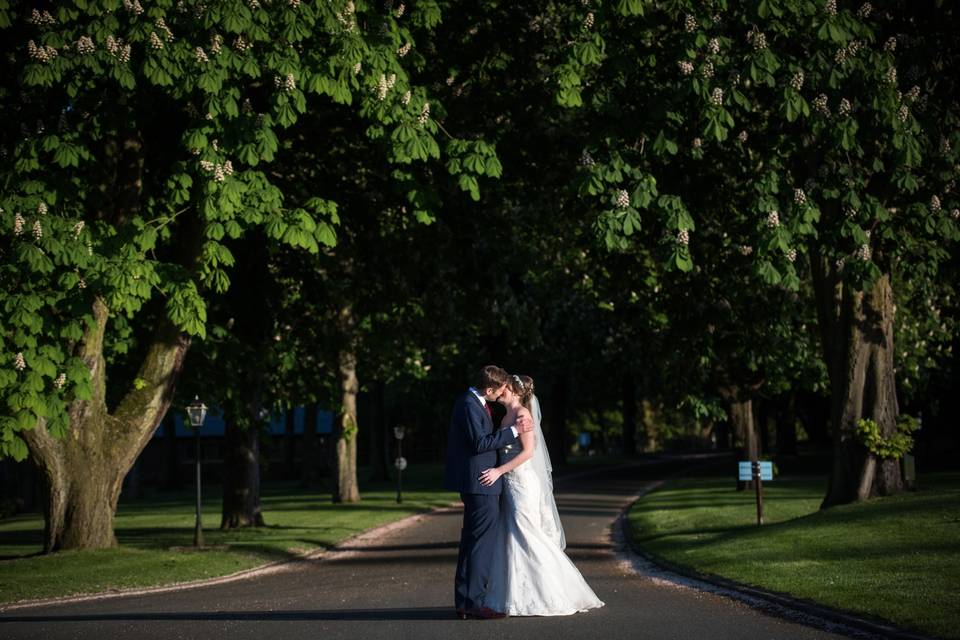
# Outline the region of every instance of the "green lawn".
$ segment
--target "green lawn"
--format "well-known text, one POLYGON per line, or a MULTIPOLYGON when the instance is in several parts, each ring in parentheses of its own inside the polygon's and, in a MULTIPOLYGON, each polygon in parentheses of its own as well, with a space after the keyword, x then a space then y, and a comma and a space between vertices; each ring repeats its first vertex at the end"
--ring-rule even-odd
POLYGON ((921 491, 818 511, 826 480, 805 478, 781 479, 765 484, 765 527, 756 527, 754 492, 736 492, 731 479, 693 478, 674 481, 638 501, 628 514, 633 541, 645 550, 674 563, 744 583, 814 601, 845 610, 881 617, 900 625, 944 637, 960 638, 960 474, 940 474, 920 477, 921 491))
POLYGON ((262 507, 267 527, 222 532, 217 528, 220 520, 220 486, 204 487, 204 532, 206 545, 225 545, 225 549, 197 552, 172 548, 192 546, 195 508, 193 492, 156 493, 137 500, 121 500, 114 526, 120 547, 110 550, 65 552, 41 556, 43 520, 39 514, 27 514, 0 521, 0 603, 35 598, 104 591, 111 589, 159 585, 224 575, 334 544, 354 534, 456 500, 456 494, 437 490, 441 485, 439 465, 411 467, 404 474, 403 504, 397 505, 394 485, 365 486, 361 482, 362 502, 354 505, 332 505, 328 491, 306 491, 293 484, 269 484, 263 488, 262 507))

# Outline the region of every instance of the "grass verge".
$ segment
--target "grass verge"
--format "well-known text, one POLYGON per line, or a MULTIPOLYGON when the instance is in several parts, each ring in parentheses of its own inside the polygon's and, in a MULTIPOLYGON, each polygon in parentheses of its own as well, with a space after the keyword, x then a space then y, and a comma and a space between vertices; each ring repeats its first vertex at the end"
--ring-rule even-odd
POLYGON ((221 499, 220 486, 204 486, 203 515, 205 543, 214 549, 198 552, 185 549, 192 545, 195 514, 195 495, 191 489, 180 492, 157 492, 135 500, 121 500, 114 525, 119 547, 105 550, 63 552, 41 556, 43 520, 40 514, 26 514, 0 521, 0 603, 128 588, 154 586, 221 576, 333 545, 359 532, 452 502, 457 494, 436 490, 442 485, 440 465, 423 466, 409 468, 404 474, 403 504, 397 504, 394 484, 362 486, 362 502, 355 504, 332 504, 327 490, 305 490, 293 483, 264 485, 260 499, 267 527, 227 531, 219 531, 221 499))
POLYGON ((632 538, 642 549, 678 565, 852 612, 883 618, 899 625, 943 637, 960 638, 960 474, 939 474, 920 477, 920 491, 819 511, 825 485, 824 479, 786 478, 764 485, 765 526, 756 527, 754 492, 737 492, 729 478, 690 478, 673 481, 635 503, 627 516, 632 538))

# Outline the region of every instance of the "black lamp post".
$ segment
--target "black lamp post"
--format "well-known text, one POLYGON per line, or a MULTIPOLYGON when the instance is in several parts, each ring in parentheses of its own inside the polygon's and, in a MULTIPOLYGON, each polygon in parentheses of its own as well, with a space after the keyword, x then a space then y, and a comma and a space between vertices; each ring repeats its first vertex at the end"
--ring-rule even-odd
POLYGON ((397 441, 397 457, 395 461, 395 467, 397 471, 397 494, 396 503, 402 503, 402 472, 407 466, 407 462, 402 455, 402 443, 405 433, 403 426, 396 426, 394 429, 394 434, 397 441))
POLYGON ((196 395, 194 401, 186 407, 191 426, 195 433, 195 455, 196 477, 196 515, 194 539, 194 547, 203 547, 203 536, 201 518, 201 462, 200 431, 206 415, 207 408, 196 395))

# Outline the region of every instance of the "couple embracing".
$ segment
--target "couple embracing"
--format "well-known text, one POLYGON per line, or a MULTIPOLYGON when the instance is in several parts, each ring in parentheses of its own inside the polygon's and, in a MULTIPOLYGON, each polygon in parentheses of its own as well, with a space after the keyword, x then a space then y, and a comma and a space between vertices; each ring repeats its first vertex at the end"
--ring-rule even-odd
POLYGON ((457 399, 452 413, 446 458, 445 489, 459 492, 465 508, 455 580, 455 604, 458 617, 491 619, 511 616, 543 616, 566 615, 603 606, 564 551, 565 538, 553 495, 550 458, 542 435, 540 407, 533 390, 533 380, 526 376, 511 375, 497 366, 487 366, 480 371, 474 386, 457 399), (507 409, 500 428, 494 429, 490 405, 497 401, 507 409))

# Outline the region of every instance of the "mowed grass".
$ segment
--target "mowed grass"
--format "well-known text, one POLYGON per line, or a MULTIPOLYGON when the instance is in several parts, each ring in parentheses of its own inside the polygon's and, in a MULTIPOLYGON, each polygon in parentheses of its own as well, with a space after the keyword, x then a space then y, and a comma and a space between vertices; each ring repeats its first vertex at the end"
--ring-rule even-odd
POLYGON ((676 480, 638 501, 628 513, 633 543, 667 561, 744 583, 861 614, 883 618, 899 625, 943 637, 960 638, 960 473, 920 476, 920 491, 819 511, 826 479, 786 478, 764 484, 765 525, 757 528, 754 492, 737 492, 731 479, 703 478, 676 480))
POLYGON ((442 469, 437 465, 412 467, 404 472, 403 504, 397 504, 394 484, 361 485, 362 502, 355 504, 332 504, 328 490, 305 490, 293 483, 265 485, 262 490, 262 509, 267 527, 219 531, 221 501, 220 486, 204 487, 203 516, 205 542, 212 550, 196 551, 186 549, 192 546, 195 516, 195 493, 189 489, 174 493, 158 492, 137 500, 120 500, 115 526, 119 547, 93 551, 70 551, 41 556, 43 520, 40 514, 27 514, 0 521, 0 604, 30 599, 168 584, 225 575, 294 556, 307 551, 330 547, 356 533, 457 500, 456 494, 440 490, 442 469))

